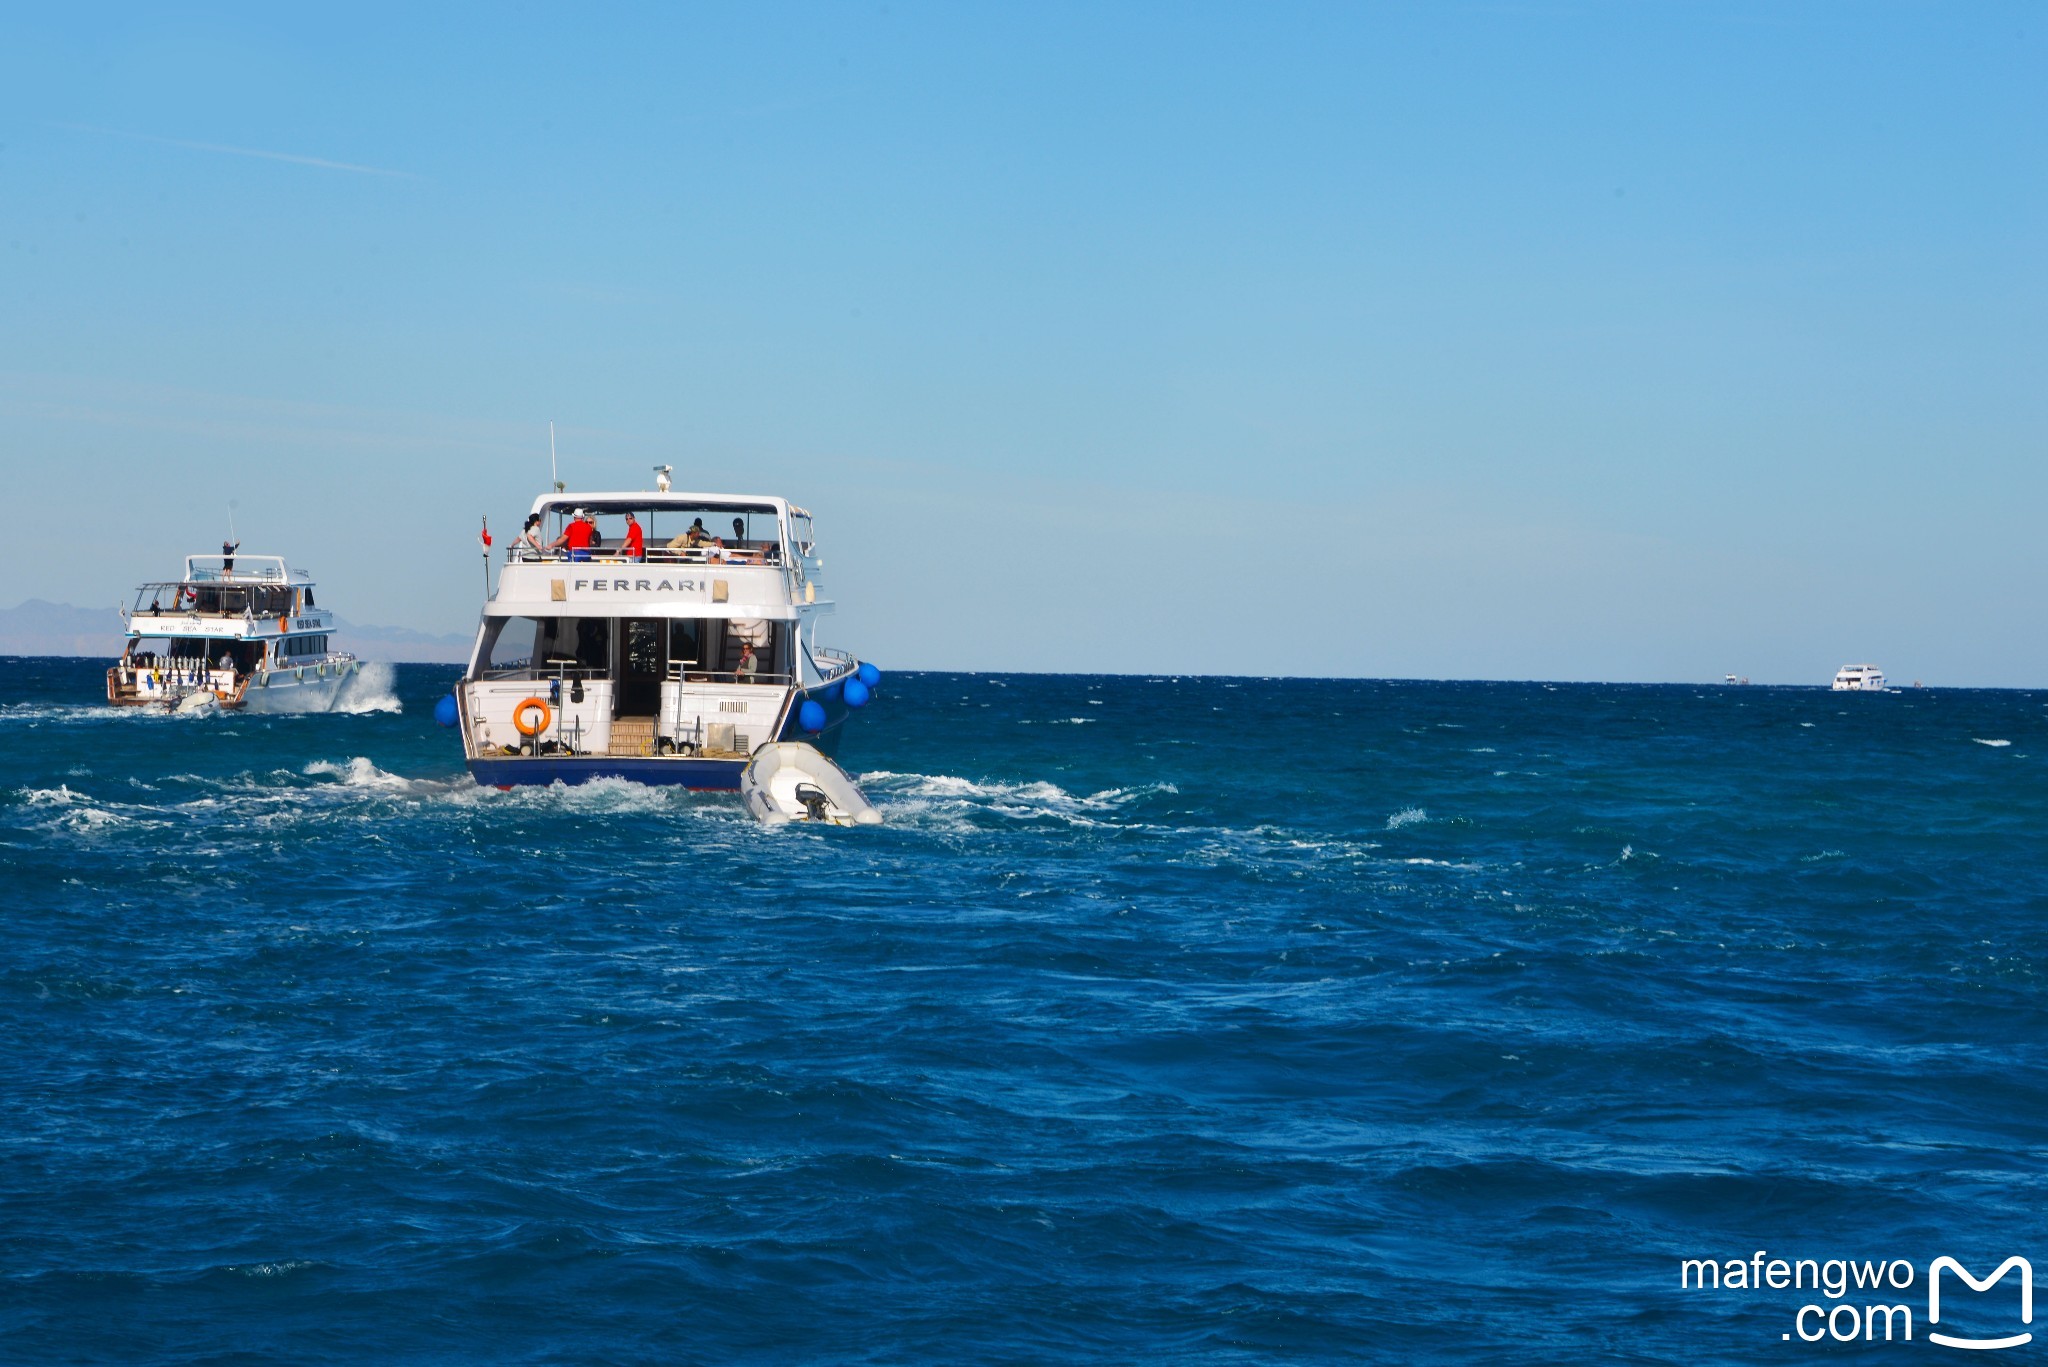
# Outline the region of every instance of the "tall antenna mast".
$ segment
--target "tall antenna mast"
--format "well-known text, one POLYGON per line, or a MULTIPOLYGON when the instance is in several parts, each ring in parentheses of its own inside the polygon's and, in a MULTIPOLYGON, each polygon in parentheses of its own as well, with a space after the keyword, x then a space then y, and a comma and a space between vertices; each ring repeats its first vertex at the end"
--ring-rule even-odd
POLYGON ((551 479, 555 492, 563 492, 564 486, 559 477, 557 463, 555 437, 555 425, 551 419, 549 423, 550 447, 551 479))

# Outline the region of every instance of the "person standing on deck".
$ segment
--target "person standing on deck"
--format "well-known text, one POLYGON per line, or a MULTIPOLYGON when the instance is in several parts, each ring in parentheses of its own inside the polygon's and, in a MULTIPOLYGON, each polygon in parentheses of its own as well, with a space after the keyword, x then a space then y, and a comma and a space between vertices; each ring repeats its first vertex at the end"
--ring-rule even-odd
POLYGON ((580 508, 573 513, 571 521, 562 534, 547 547, 550 551, 566 548, 569 561, 586 561, 590 558, 588 550, 595 530, 590 513, 580 508))
POLYGON ((529 513, 522 530, 509 549, 507 554, 519 551, 524 546, 536 553, 545 553, 546 548, 541 538, 542 515, 538 513, 529 513))
POLYGON ((625 513, 627 525, 624 540, 623 548, 626 559, 635 562, 644 561, 644 532, 634 513, 630 510, 625 513))
POLYGON ((239 541, 224 540, 222 553, 224 573, 232 573, 234 569, 234 558, 239 546, 239 541))

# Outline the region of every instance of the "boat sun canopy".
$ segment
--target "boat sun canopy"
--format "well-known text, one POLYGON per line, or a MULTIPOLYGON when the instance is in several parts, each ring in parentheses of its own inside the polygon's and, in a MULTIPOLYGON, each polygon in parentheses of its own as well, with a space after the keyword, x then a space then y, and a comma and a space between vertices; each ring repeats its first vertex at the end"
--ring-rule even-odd
POLYGON ((536 510, 564 522, 580 508, 598 517, 618 517, 631 510, 652 535, 658 526, 673 536, 700 519, 711 534, 729 533, 731 520, 736 517, 748 520, 748 535, 759 535, 750 519, 767 518, 772 528, 781 511, 776 504, 761 499, 705 497, 679 501, 672 496, 649 495, 638 498, 627 495, 587 496, 562 495, 545 499, 536 510))

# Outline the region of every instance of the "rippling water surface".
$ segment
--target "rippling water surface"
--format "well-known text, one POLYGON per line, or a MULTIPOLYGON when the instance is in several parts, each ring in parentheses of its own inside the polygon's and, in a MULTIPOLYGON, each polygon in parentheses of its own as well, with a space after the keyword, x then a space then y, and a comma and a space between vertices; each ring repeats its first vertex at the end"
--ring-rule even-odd
POLYGON ((0 840, 9 906, 0 969, 0 1358, 23 1361, 1798 1361, 1831 1347, 1781 1338, 1812 1292, 1679 1292, 1681 1257, 2034 1259, 2042 1269, 2048 1037, 2048 694, 1947 691, 1845 697, 1812 690, 894 674, 842 752, 889 820, 882 830, 758 830, 732 800, 612 783, 505 794, 473 786, 429 712, 451 671, 403 666, 335 717, 142 716, 97 706, 98 665, 16 660, 0 713, 0 840))

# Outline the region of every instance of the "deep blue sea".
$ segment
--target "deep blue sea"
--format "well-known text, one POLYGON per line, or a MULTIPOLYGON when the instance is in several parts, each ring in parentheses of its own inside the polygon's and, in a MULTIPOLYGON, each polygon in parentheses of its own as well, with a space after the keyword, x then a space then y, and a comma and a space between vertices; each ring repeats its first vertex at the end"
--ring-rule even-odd
MULTIPOLYGON (((1816 689, 890 674, 840 752, 889 820, 883 829, 757 829, 733 800, 614 783, 505 793, 475 787, 430 712, 453 670, 403 665, 345 716, 171 718, 106 709, 97 662, 14 660, 0 707, 0 846, 7 903, 0 980, 0 1360, 29 1363, 1748 1362, 1966 1357, 1927 1343, 1927 1265, 1945 1254, 1983 1274, 2012 1254, 2048 1266, 2048 693, 1930 690, 1862 697, 1816 689), (1682 1259, 1748 1260, 1880 1260, 1909 1276, 1914 1343, 1802 1341, 1807 1303, 1861 1321, 1867 1290, 1680 1288, 1682 1259)), ((1951 1277, 1940 1329, 2012 1333, 2018 1293, 1967 1295, 1951 1277)))

